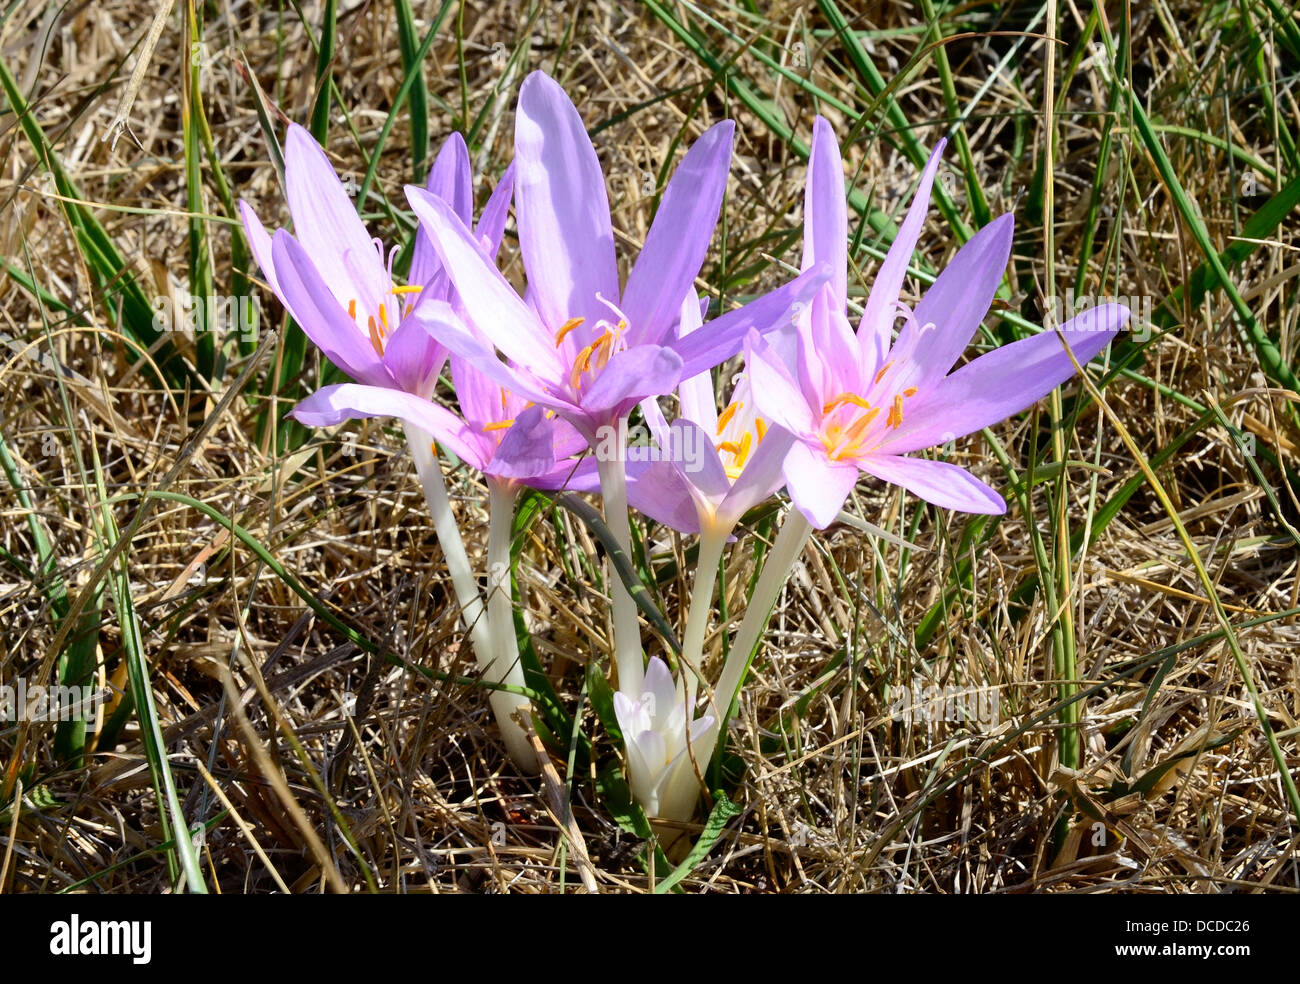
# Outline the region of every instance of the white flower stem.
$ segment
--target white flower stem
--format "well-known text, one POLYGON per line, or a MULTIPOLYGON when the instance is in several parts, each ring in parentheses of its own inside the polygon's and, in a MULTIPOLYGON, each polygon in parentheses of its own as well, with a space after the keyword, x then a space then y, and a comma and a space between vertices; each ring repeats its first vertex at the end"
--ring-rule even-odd
MULTIPOLYGON (((489 617, 476 581, 452 510, 440 464, 434 452, 432 436, 411 424, 404 424, 406 436, 436 530, 460 611, 479 668, 490 681, 499 682, 500 673, 489 675, 487 671, 497 663, 489 617)), ((495 690, 490 701, 512 757, 520 768, 536 771, 536 757, 529 748, 519 726, 509 717, 515 703, 506 704, 517 696, 495 690)), ((509 517, 507 517, 507 558, 509 517)), ((517 664, 517 659, 505 666, 517 664)))
POLYGON ((777 597, 811 532, 812 526, 798 509, 791 508, 783 522, 775 542, 764 563, 758 582, 746 608, 741 624, 733 641, 715 692, 717 721, 721 722, 735 697, 755 646, 766 627, 777 597))
MULTIPOLYGON (((676 820, 687 820, 694 811, 700 788, 698 775, 703 775, 709 767, 716 745, 716 739, 725 723, 724 714, 729 711, 749 662, 749 658, 766 626, 777 597, 813 528, 799 510, 791 509, 783 523, 775 542, 765 561, 758 581, 730 650, 710 708, 715 725, 690 745, 689 761, 684 760, 666 784, 660 798, 662 816, 676 820)), ((691 620, 695 616, 707 543, 702 535, 700 550, 701 565, 697 570, 687 633, 691 637, 691 620)), ((708 550, 717 549, 718 554, 713 557, 712 570, 716 572, 721 545, 707 544, 708 550)), ((722 544, 726 542, 727 530, 720 538, 722 544)), ((712 598, 711 580, 707 597, 712 598)), ((693 652, 687 647, 683 653, 693 652)))
MULTIPOLYGON (((511 537, 517 489, 513 483, 489 477, 488 618, 494 649, 492 667, 484 667, 485 679, 522 688, 526 687, 514 623, 511 589, 511 537)), ((523 695, 502 691, 493 691, 490 700, 511 757, 520 768, 534 774, 538 767, 535 753, 523 729, 512 716, 518 708, 525 714, 531 714, 531 701, 523 695)))
MULTIPOLYGON (((618 674, 618 689, 634 697, 641 694, 644 676, 638 619, 636 605, 618 573, 611 558, 608 568, 607 581, 611 598, 614 628, 615 657, 618 674)), ((611 460, 603 460, 598 456, 598 468, 605 520, 618 546, 631 563, 632 557, 625 470, 621 452, 611 460)))
POLYGON ((731 528, 705 521, 701 528, 696 566, 684 638, 681 662, 684 668, 688 717, 693 711, 700 681, 704 643, 713 606, 713 598, 720 560, 731 528))

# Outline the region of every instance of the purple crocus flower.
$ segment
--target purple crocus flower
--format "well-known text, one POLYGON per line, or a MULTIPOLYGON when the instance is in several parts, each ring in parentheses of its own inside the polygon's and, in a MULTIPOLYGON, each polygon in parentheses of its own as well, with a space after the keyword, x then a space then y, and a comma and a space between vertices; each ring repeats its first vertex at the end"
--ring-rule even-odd
MULTIPOLYGON (((794 368, 769 343, 752 332, 746 342, 747 369, 759 412, 797 437, 783 467, 791 500, 813 527, 824 528, 834 520, 862 471, 902 487, 939 506, 975 513, 1002 513, 1007 508, 1001 495, 957 465, 905 455, 973 432, 1024 410, 1074 374, 1074 368, 1055 331, 1046 331, 990 351, 950 373, 989 309, 1011 250, 1013 223, 1010 213, 992 221, 964 245, 911 312, 898 300, 904 277, 923 224, 943 142, 933 151, 905 220, 875 279, 855 338, 847 319, 847 230, 844 180, 839 150, 829 123, 816 119, 805 201, 805 267, 828 262, 833 272, 799 325, 794 368), (891 347, 891 329, 900 312, 906 321, 891 347)), ((1059 329, 1081 366, 1101 352, 1127 320, 1130 311, 1119 304, 1092 307, 1059 329)))
MULTIPOLYGON (((306 129, 291 123, 285 142, 286 191, 296 236, 281 228, 270 236, 249 204, 240 201, 241 214, 253 254, 273 291, 309 337, 337 365, 361 384, 428 397, 446 357, 446 350, 429 335, 429 326, 447 318, 448 286, 426 238, 418 233, 410 285, 397 285, 391 272, 393 253, 385 254, 382 242, 371 238, 323 151, 306 129)), ((445 144, 431 172, 429 187, 456 202, 459 214, 468 218, 469 201, 457 191, 470 183, 468 154, 460 135, 453 135, 445 144)), ((504 179, 486 210, 479 230, 491 252, 500 238, 510 197, 510 182, 504 179)))
POLYGON ((423 190, 408 186, 408 197, 459 294, 470 330, 439 323, 437 337, 501 386, 568 419, 593 446, 601 428, 614 424, 642 399, 671 391, 681 377, 695 376, 735 354, 750 329, 766 331, 788 320, 793 306, 809 297, 823 274, 815 270, 684 337, 675 336, 680 304, 701 268, 718 217, 729 168, 733 122, 718 123, 697 140, 674 173, 642 249, 622 290, 620 284, 604 176, 579 114, 559 85, 542 72, 533 72, 521 85, 516 122, 516 213, 529 299, 522 299, 478 247, 450 205, 423 190))
MULTIPOLYGON (((492 384, 489 398, 480 375, 468 366, 452 367, 468 422, 430 400, 448 351, 433 337, 435 326, 457 323, 452 286, 423 228, 417 230, 408 286, 396 286, 380 243, 370 237, 321 148, 304 128, 291 124, 286 143, 286 182, 291 213, 299 239, 282 229, 269 237, 252 209, 241 201, 241 210, 254 254, 277 295, 315 344, 358 382, 326 386, 299 403, 291 415, 308 426, 330 426, 352 418, 391 416, 407 421, 439 440, 471 466, 486 473, 547 488, 557 487, 574 465, 561 463, 585 444, 572 428, 539 412, 526 413, 524 401, 492 384), (526 427, 508 427, 521 413, 526 427)), ((451 134, 440 151, 428 177, 428 192, 447 202, 467 229, 472 223, 473 197, 472 172, 467 148, 460 134, 451 134)), ((513 186, 513 167, 497 185, 475 230, 476 249, 491 263, 502 239, 513 186)))
MULTIPOLYGON (((711 373, 705 372, 683 380, 678 387, 679 416, 669 425, 654 399, 641 404, 648 428, 657 442, 660 460, 629 464, 629 504, 659 522, 684 533, 709 532, 727 536, 745 512, 774 494, 785 483, 781 467, 794 438, 786 431, 770 427, 758 413, 747 375, 742 374, 736 381, 730 402, 720 415, 717 410, 711 373)), ((699 298, 692 291, 682 308, 680 333, 685 336, 701 327, 699 298)))

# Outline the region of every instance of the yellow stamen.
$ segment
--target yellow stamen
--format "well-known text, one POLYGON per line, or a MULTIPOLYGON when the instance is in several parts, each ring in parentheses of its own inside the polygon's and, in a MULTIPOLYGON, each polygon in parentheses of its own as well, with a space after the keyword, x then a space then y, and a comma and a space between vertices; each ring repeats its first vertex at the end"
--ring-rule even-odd
POLYGON ((502 430, 507 429, 512 426, 515 422, 513 418, 486 424, 482 428, 484 432, 502 430))
POLYGON ((568 319, 555 334, 555 345, 557 349, 561 346, 565 338, 570 333, 584 322, 585 318, 580 317, 568 319))
POLYGON ((737 464, 743 465, 748 457, 752 442, 752 436, 750 432, 746 432, 741 440, 739 452, 737 455, 737 464))
POLYGON ((348 314, 351 319, 355 320, 357 303, 356 299, 349 300, 348 309, 348 314))
POLYGON ((736 412, 743 408, 743 402, 736 402, 728 405, 718 417, 717 426, 717 434, 721 435, 723 431, 736 412))
POLYGON ((887 420, 887 426, 896 430, 903 423, 903 397, 900 395, 895 395, 887 420))
POLYGON ((918 391, 917 387, 912 386, 907 388, 902 391, 902 395, 909 398, 914 396, 918 391))
POLYGON ((507 394, 503 387, 499 387, 500 395, 500 399, 503 413, 507 408, 507 394))
POLYGON ((724 472, 732 482, 737 481, 743 471, 743 466, 733 464, 729 466, 724 466, 724 472))
POLYGON ((846 392, 835 397, 823 406, 823 416, 827 415, 839 407, 845 405, 854 405, 864 409, 870 409, 871 405, 863 398, 856 394, 846 392))
POLYGON ((369 336, 373 347, 379 355, 383 356, 384 344, 382 336, 373 316, 368 318, 369 336))
POLYGON ((874 384, 878 384, 894 363, 890 361, 883 366, 877 373, 874 380, 874 384))
POLYGON ((720 453, 724 452, 732 455, 735 457, 739 456, 741 452, 741 446, 734 442, 726 441, 718 444, 717 449, 720 453))
POLYGON ((857 419, 845 432, 846 441, 855 444, 860 444, 865 431, 870 424, 880 414, 880 408, 873 407, 868 412, 857 419))
POLYGON ((403 286, 394 286, 391 292, 395 295, 400 295, 414 293, 419 293, 423 288, 419 285, 407 285, 403 286))
POLYGON ((588 370, 593 352, 600 340, 582 348, 575 358, 569 382, 571 387, 576 390, 579 385, 582 374, 588 370))
POLYGON ((379 319, 382 325, 383 334, 387 334, 389 330, 386 314, 386 305, 381 305, 379 309, 379 319))
POLYGON ((615 340, 615 335, 608 331, 604 331, 598 340, 595 351, 596 355, 596 367, 601 370, 607 365, 613 353, 613 347, 615 340))
POLYGON ((768 428, 766 422, 761 418, 756 418, 755 423, 758 443, 761 443, 765 436, 768 428))

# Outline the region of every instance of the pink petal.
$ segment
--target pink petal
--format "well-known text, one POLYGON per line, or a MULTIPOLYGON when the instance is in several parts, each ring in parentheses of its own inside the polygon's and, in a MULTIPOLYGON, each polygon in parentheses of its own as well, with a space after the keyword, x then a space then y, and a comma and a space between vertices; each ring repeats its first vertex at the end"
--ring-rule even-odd
MULTIPOLYGON (((444 200, 465 225, 471 225, 473 207, 472 170, 464 138, 454 131, 444 142, 430 171, 426 185, 428 192, 444 200)), ((411 285, 426 286, 441 270, 441 263, 422 225, 417 228, 408 281, 411 285)))
POLYGON ((859 471, 855 464, 831 462, 823 451, 815 450, 803 441, 795 441, 784 462, 784 471, 790 500, 816 529, 824 529, 834 521, 857 482, 859 471))
POLYGON ((661 524, 686 534, 695 534, 701 530, 695 490, 675 462, 663 461, 629 462, 628 475, 628 502, 633 508, 661 524))
POLYGON ((847 218, 845 183, 842 160, 834 133, 828 121, 818 115, 814 122, 804 201, 804 245, 802 269, 809 269, 820 261, 828 263, 831 273, 829 283, 832 299, 842 311, 847 301, 847 218))
POLYGON ((973 513, 999 515, 1006 512, 1006 503, 997 492, 959 466, 945 462, 889 455, 868 455, 858 463, 862 470, 888 483, 900 486, 929 502, 940 507, 973 513))
POLYGON ((408 316, 401 322, 385 345, 383 362, 399 388, 427 398, 431 397, 439 374, 447 357, 447 350, 430 335, 429 326, 420 318, 408 316))
POLYGON ((858 332, 862 358, 862 376, 870 379, 879 367, 879 353, 889 348, 895 309, 907 270, 925 221, 932 185, 946 142, 941 138, 930 156, 907 214, 873 281, 858 332))
POLYGON ((1012 215, 1008 212, 980 230, 963 246, 930 287, 914 310, 915 323, 909 323, 901 330, 895 351, 913 351, 906 381, 899 380, 898 387, 915 386, 925 392, 946 375, 972 340, 995 295, 1011 251, 1014 225, 1012 215), (915 341, 911 337, 928 323, 934 326, 915 341))
POLYGON ((764 334, 777 329, 784 324, 792 324, 830 274, 829 268, 822 263, 787 283, 759 297, 740 308, 722 315, 706 324, 703 328, 677 340, 673 346, 681 356, 685 365, 683 375, 689 378, 710 369, 736 354, 750 330, 755 329, 764 334))
POLYGON ((391 385, 392 379, 368 339, 364 337, 356 323, 339 304, 305 250, 287 230, 279 229, 272 240, 272 255, 284 302, 303 330, 331 361, 358 381, 378 385, 391 385))
POLYGON ((275 273, 272 257, 272 243, 271 238, 253 209, 247 202, 241 200, 238 206, 245 231, 252 253, 264 277, 274 293, 283 300, 275 273))
POLYGON ((728 176, 734 123, 728 120, 715 125, 697 140, 672 175, 641 252, 630 274, 621 305, 629 320, 629 344, 661 344, 680 315, 680 298, 690 292, 703 263, 716 225, 728 176))
POLYGON ((478 224, 475 228, 475 235, 490 259, 495 260, 503 237, 513 192, 515 165, 513 160, 507 167, 484 207, 478 224))
POLYGON ((545 415, 545 408, 536 405, 523 411, 515 420, 514 424, 506 430, 491 460, 483 469, 486 473, 506 478, 525 479, 534 476, 546 475, 556 467, 550 422, 545 415))
POLYGON ((595 298, 597 291, 615 304, 619 297, 619 281, 605 181, 594 149, 577 111, 559 84, 538 70, 525 79, 520 90, 516 120, 516 217, 525 269, 544 325, 554 332, 572 317, 584 317, 591 323, 610 314, 609 309, 595 298))
POLYGON ((324 387, 301 402, 291 411, 290 415, 308 427, 333 426, 347 419, 378 417, 395 417, 410 423, 432 435, 460 458, 481 471, 484 463, 484 450, 480 440, 461 419, 439 405, 414 395, 399 390, 348 383, 324 387))
POLYGON ((306 129, 291 123, 286 140, 286 189, 295 235, 335 296, 345 308, 350 300, 356 299, 366 308, 375 309, 378 299, 386 294, 390 285, 386 268, 374 243, 357 213, 355 204, 347 194, 322 149, 306 129))
MULTIPOLYGON (((1074 375, 1074 368, 1055 331, 1049 331, 999 347, 979 357, 942 380, 928 392, 919 394, 905 413, 903 424, 882 442, 878 450, 891 454, 900 454, 946 442, 1018 414, 1074 375)), ((1085 365, 1113 340, 1129 317, 1128 309, 1116 303, 1092 307, 1061 327, 1079 365, 1085 365)))
POLYGON ((757 332, 751 332, 745 346, 746 373, 749 379, 751 395, 760 414, 774 424, 800 437, 812 437, 820 421, 820 415, 815 419, 803 394, 776 352, 764 342, 757 332))
MULTIPOLYGON (((711 434, 715 431, 718 415, 712 373, 706 371, 682 380, 678 389, 679 405, 681 416, 698 424, 711 434)), ((679 327, 679 337, 684 337, 702 326, 701 300, 693 288, 688 293, 682 304, 679 327)))
POLYGON ((550 335, 497 269, 483 254, 469 232, 445 203, 421 189, 406 186, 408 201, 427 230, 472 325, 509 358, 538 374, 557 381, 564 375, 550 335))
POLYGON ((670 348, 653 345, 639 345, 615 354, 581 398, 580 405, 583 412, 593 418, 607 418, 610 422, 624 414, 644 398, 669 392, 676 386, 681 374, 682 359, 670 348))
POLYGON ((746 462, 740 474, 717 508, 717 515, 724 524, 738 522, 747 511, 774 495, 785 483, 783 465, 794 442, 794 436, 782 429, 771 427, 746 462))

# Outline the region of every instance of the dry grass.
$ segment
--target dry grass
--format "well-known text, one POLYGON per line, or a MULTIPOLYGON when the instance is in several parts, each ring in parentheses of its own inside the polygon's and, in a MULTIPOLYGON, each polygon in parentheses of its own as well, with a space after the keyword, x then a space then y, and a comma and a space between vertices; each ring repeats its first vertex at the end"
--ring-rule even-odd
MULTIPOLYGON (((1055 484, 1041 485, 976 549, 973 580, 919 648, 912 632, 942 596, 968 521, 865 481, 852 501, 859 516, 911 542, 907 549, 841 525, 816 538, 782 597, 731 739, 745 772, 731 796, 744 809, 681 887, 707 892, 1297 891, 1295 819, 1214 613, 1168 515, 1145 483, 1074 562, 1069 581, 1083 699, 1081 770, 1060 768, 1050 609, 1041 590, 1020 601, 1014 592, 1039 574, 1030 530, 1049 534, 1055 484), (900 687, 928 684, 997 692, 1000 722, 983 727, 891 717, 900 687), (1115 788, 1176 761, 1146 793, 1115 788), (1161 681, 1162 651, 1209 635, 1182 648, 1161 681)), ((177 502, 159 502, 129 543, 129 571, 161 722, 187 819, 209 825, 200 852, 208 886, 228 893, 367 887, 365 869, 381 891, 556 891, 581 884, 552 799, 505 760, 482 690, 394 665, 346 641, 221 524, 177 502)), ((114 313, 95 294, 80 245, 11 113, 0 114, 0 239, 7 262, 82 314, 45 309, 11 276, 0 281, 0 427, 73 595, 85 588, 103 553, 94 531, 98 470, 110 497, 156 489, 187 446, 190 454, 172 487, 247 529, 297 580, 367 638, 425 670, 472 676, 435 535, 398 431, 380 421, 356 429, 357 453, 323 432, 294 454, 277 451, 255 423, 266 402, 256 382, 229 404, 199 446, 191 437, 243 365, 237 356, 208 398, 174 399, 123 352, 114 313)), ((711 291, 766 254, 797 264, 803 162, 646 11, 598 2, 530 11, 521 3, 470 3, 444 21, 426 64, 435 146, 463 111, 490 107, 472 152, 493 181, 510 156, 513 93, 526 69, 554 70, 594 128, 621 241, 638 246, 652 214, 645 179, 711 123, 731 114, 739 122, 722 262, 705 269, 711 291), (504 75, 495 43, 511 51, 532 37, 504 75)), ((155 7, 134 0, 55 7, 22 2, 0 27, 0 49, 59 158, 151 295, 181 290, 188 263, 181 72, 189 57, 179 9, 170 15, 116 144, 104 141, 155 7)), ((1294 494, 1273 465, 1214 423, 1191 436, 1157 471, 1229 611, 1290 770, 1300 761, 1300 639, 1294 494)), ((0 801, 0 890, 169 891, 157 802, 136 717, 77 768, 55 758, 52 726, 0 727, 4 790, 23 782, 23 807, 0 801)), ((1158 122, 1221 138, 1288 175, 1273 124, 1296 131, 1296 65, 1275 43, 1262 55, 1278 109, 1272 118, 1237 50, 1233 14, 1176 3, 1139 11, 1131 32, 1134 87, 1158 122)), ((1122 376, 1105 387, 1105 400, 1149 459, 1168 446, 1213 402, 1291 467, 1300 436, 1286 418, 1289 393, 1266 380, 1221 291, 1186 307, 1135 368, 1161 388, 1122 376)), ((315 93, 315 58, 296 13, 235 0, 207 10, 204 101, 226 179, 272 226, 289 221, 239 58, 287 117, 306 122, 315 93)), ((606 757, 613 749, 580 696, 585 663, 604 650, 608 604, 590 584, 564 576, 597 548, 573 517, 551 509, 529 531, 517 574, 535 645, 557 689, 606 757)), ((1043 141, 1040 42, 989 87, 967 126, 972 165, 993 213, 1018 212, 1011 309, 1031 314, 1045 278, 1042 221, 1023 215, 1043 141)), ((1118 269, 1120 292, 1162 301, 1202 259, 1136 135, 1124 125, 1102 191, 1099 223, 1083 286, 1118 269)), ((340 172, 360 179, 402 77, 392 5, 363 2, 341 11, 335 76, 351 125, 334 121, 328 146, 340 172)), ((57 624, 41 579, 22 573, 38 554, 24 505, 0 484, 0 682, 48 677, 57 624)), ((1062 287, 1079 269, 1108 85, 1099 65, 1081 66, 1058 109, 1055 244, 1062 287)), ((1297 332, 1294 275, 1300 227, 1293 209, 1233 276, 1235 285, 1292 365, 1297 332)), ((1220 251, 1260 201, 1238 195, 1242 164, 1208 141, 1162 131, 1162 141, 1220 251)), ((1080 530, 1140 470, 1113 427, 1089 404, 1070 433, 1069 529, 1080 530)), ((637 844, 596 797, 591 768, 570 775, 557 766, 602 891, 647 890, 637 844)), ((814 82, 866 108, 817 12, 778 3, 761 26, 735 11, 717 15, 791 64, 791 45, 805 37, 814 82)), ((897 215, 914 169, 879 131, 879 105, 844 150, 859 188, 876 207, 897 215)), ((805 141, 816 108, 808 93, 772 75, 751 49, 733 64, 805 141)), ((897 93, 923 147, 934 143, 948 117, 932 55, 897 93)), ((973 97, 1009 41, 975 37, 948 46, 959 103, 973 97)), ((1019 473, 1050 441, 1047 405, 994 431, 1019 473)), ((472 557, 486 547, 486 490, 462 468, 449 477, 472 557)), ((398 208, 411 163, 405 114, 386 145, 375 186, 398 208)), ((102 679, 124 685, 123 641, 117 612, 103 604, 96 648, 102 679)), ((1000 490, 1011 482, 979 434, 953 454, 1000 490)), ((925 23, 914 6, 889 2, 857 26, 886 30, 925 23)), ((934 209, 921 251, 938 268, 957 246, 934 209)), ((877 62, 906 64, 922 42, 909 31, 876 41, 877 62)), ((230 225, 210 222, 217 288, 230 284, 230 225)), ((742 549, 727 569, 734 613, 753 563, 742 549)), ((281 307, 263 292, 263 329, 283 327, 281 307)), ((1086 16, 1065 5, 1060 29, 1069 42, 1086 16)), ((370 227, 391 242, 399 231, 377 206, 370 227)), ((679 612, 680 580, 661 585, 666 611, 679 612)), ((111 508, 125 530, 140 500, 121 499, 111 508)), ((772 286, 785 274, 776 268, 734 290, 772 286)), ((844 139, 852 121, 823 106, 844 139)), ((437 5, 416 5, 422 29, 437 5)), ((1035 7, 1005 25, 1023 31, 1035 7)), ((222 211, 208 179, 207 212, 222 211)), ((1259 173, 1262 197, 1280 187, 1259 173)), ((861 253, 866 284, 876 261, 861 253)))

